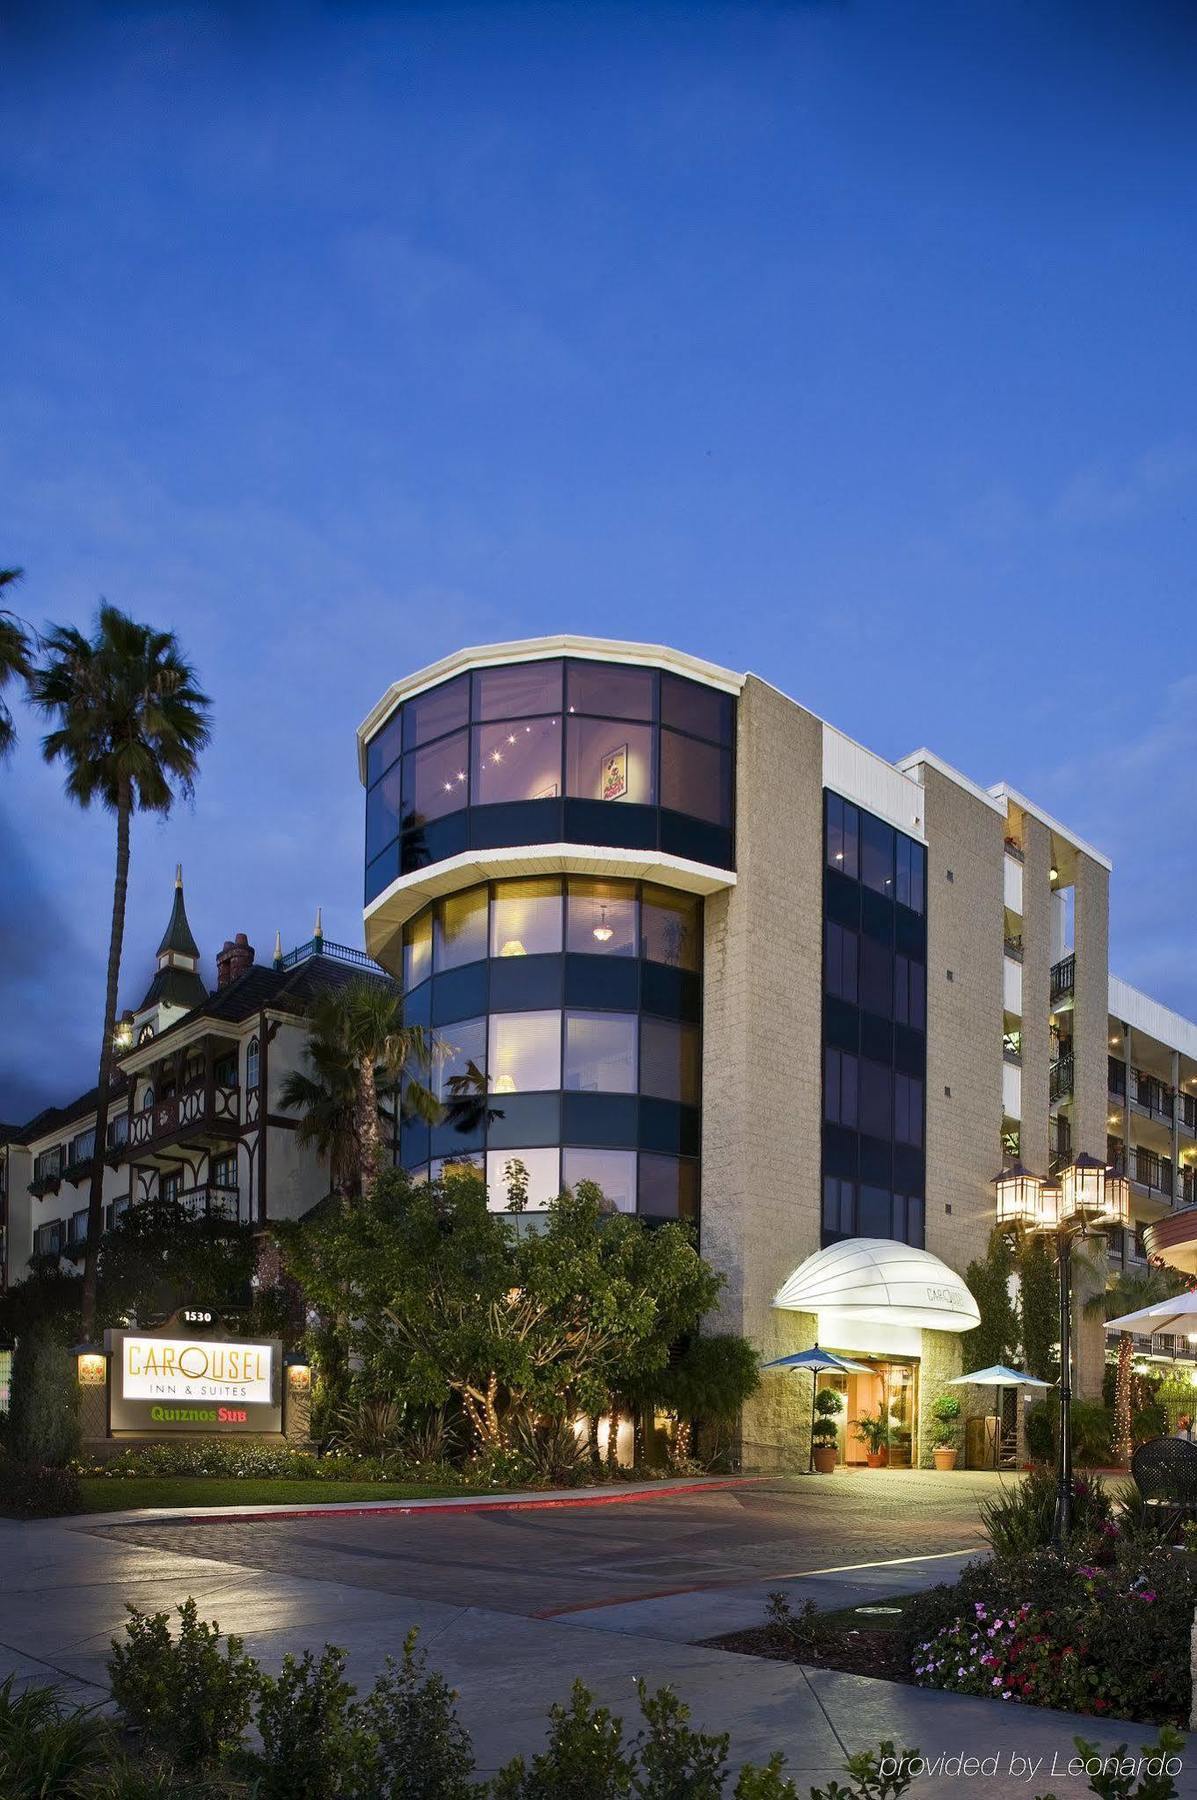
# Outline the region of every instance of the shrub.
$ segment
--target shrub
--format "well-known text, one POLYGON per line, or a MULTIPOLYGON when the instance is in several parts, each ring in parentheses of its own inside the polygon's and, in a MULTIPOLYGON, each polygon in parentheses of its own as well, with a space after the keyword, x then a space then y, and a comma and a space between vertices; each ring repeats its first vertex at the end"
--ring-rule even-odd
POLYGON ((12 1361, 9 1418, 9 1451, 15 1462, 47 1467, 63 1467, 77 1454, 80 1438, 77 1372, 64 1337, 53 1321, 30 1322, 18 1338, 12 1361))
MULTIPOLYGON (((1079 1465, 1092 1467, 1109 1465, 1113 1457, 1112 1447, 1114 1423, 1112 1410, 1098 1401, 1074 1400, 1071 1406, 1071 1416, 1074 1462, 1079 1465)), ((1027 1412, 1026 1432, 1028 1450, 1034 1462, 1053 1463, 1056 1453, 1056 1405, 1054 1401, 1037 1401, 1027 1412)))
POLYGON ((217 1623, 199 1622, 195 1600, 189 1598, 177 1608, 181 1622, 177 1639, 172 1639, 168 1612, 146 1615, 130 1604, 126 1645, 113 1638, 108 1666, 112 1696, 132 1723, 141 1728, 151 1740, 168 1748, 190 1764, 202 1764, 238 1742, 249 1720, 260 1679, 257 1662, 243 1654, 243 1640, 233 1634, 223 1640, 217 1623))
MULTIPOLYGON (((982 1531, 996 1557, 1015 1556, 1051 1543, 1057 1492, 1056 1476, 1046 1469, 1034 1469, 1016 1486, 979 1502, 982 1531)), ((1112 1527, 1112 1503, 1102 1483, 1096 1478, 1074 1475, 1071 1537, 1084 1540, 1112 1527)))
POLYGON ((72 1470, 15 1463, 6 1459, 0 1461, 0 1515, 17 1518, 51 1517, 80 1512, 83 1506, 78 1478, 72 1470))
POLYGON ((932 1448, 955 1448, 958 1442, 959 1428, 958 1422, 961 1410, 961 1402, 956 1394, 945 1391, 938 1395, 932 1406, 933 1425, 932 1448))
POLYGON ((534 1421, 519 1419, 512 1434, 512 1449, 526 1470, 526 1477, 553 1487, 566 1487, 580 1484, 591 1477, 591 1470, 587 1443, 566 1419, 553 1418, 534 1421))
POLYGON ((384 1457, 397 1447, 404 1414, 403 1405, 391 1399, 368 1396, 355 1396, 339 1408, 333 1418, 329 1441, 331 1447, 359 1457, 384 1457))
POLYGON ((260 1753, 247 1759, 254 1776, 254 1791, 260 1800, 338 1800, 338 1796, 366 1793, 367 1736, 358 1723, 354 1687, 344 1679, 346 1651, 326 1643, 318 1661, 309 1650, 300 1659, 285 1655, 279 1678, 261 1677, 256 1721, 262 1747, 260 1753))
POLYGON ((468 1734, 456 1716, 453 1692, 440 1674, 426 1674, 424 1654, 416 1649, 417 1633, 413 1628, 405 1640, 400 1663, 388 1657, 384 1671, 361 1706, 360 1718, 370 1741, 369 1794, 380 1800, 467 1800, 476 1793, 471 1778, 475 1762, 468 1734))
POLYGON ((7 1800, 39 1800, 51 1796, 91 1793, 90 1783, 98 1776, 112 1749, 112 1726, 92 1709, 65 1706, 53 1688, 28 1688, 19 1694, 14 1693, 15 1676, 9 1676, 0 1687, 0 1791, 7 1800))
POLYGON ((177 1476, 276 1479, 311 1479, 320 1477, 320 1459, 287 1446, 226 1439, 195 1438, 130 1446, 102 1463, 79 1465, 80 1472, 114 1478, 128 1476, 173 1477, 177 1476))
POLYGON ((840 1395, 833 1388, 827 1387, 818 1391, 815 1397, 814 1406, 816 1416, 812 1428, 813 1448, 832 1448, 837 1442, 837 1428, 835 1420, 843 1405, 840 1395))
POLYGON ((622 1745, 623 1723, 605 1708, 596 1706, 582 1681, 574 1680, 568 1704, 552 1704, 547 1747, 528 1764, 519 1756, 501 1770, 493 1783, 493 1800, 565 1800, 576 1795, 576 1800, 613 1800, 631 1793, 632 1763, 622 1745))

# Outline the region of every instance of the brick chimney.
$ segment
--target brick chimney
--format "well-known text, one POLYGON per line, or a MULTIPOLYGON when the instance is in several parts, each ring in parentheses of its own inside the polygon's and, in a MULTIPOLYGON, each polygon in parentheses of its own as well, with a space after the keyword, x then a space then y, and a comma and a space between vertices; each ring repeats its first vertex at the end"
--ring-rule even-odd
POLYGON ((216 959, 218 990, 226 987, 241 976, 255 963, 255 951, 244 932, 239 932, 233 940, 226 940, 216 959))

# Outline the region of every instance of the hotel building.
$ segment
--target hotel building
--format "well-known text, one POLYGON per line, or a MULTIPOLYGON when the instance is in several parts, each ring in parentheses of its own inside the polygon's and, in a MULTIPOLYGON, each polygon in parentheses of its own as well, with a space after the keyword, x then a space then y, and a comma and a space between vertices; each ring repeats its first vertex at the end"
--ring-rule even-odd
MULTIPOLYGON (((1031 800, 1003 784, 984 788, 924 748, 892 765, 762 681, 663 647, 561 636, 465 650, 391 684, 359 730, 359 767, 366 790, 366 949, 403 986, 408 1019, 433 1026, 448 1049, 437 1079, 477 1071, 486 1081, 489 1123, 402 1124, 397 1159, 416 1175, 467 1162, 485 1178, 494 1207, 505 1205, 507 1163, 524 1162, 534 1208, 579 1179, 595 1179, 617 1208, 695 1220, 703 1252, 726 1278, 716 1327, 743 1332, 768 1359, 819 1343, 849 1356, 846 1420, 884 1409, 892 1462, 930 1460, 930 1405, 943 1383, 969 1366, 966 1334, 978 1317, 962 1273, 985 1250, 994 1221, 994 1172, 1016 1159, 1045 1176, 1086 1151, 1130 1177, 1134 1221, 1109 1237, 1109 1267, 1144 1259, 1144 1231, 1193 1201, 1197 1147, 1197 1027, 1109 974, 1107 858, 1031 800)), ((805 1462, 811 1384, 773 1374, 743 1414, 740 1451, 746 1468, 805 1462)), ((1076 1391, 1100 1391, 1103 1328, 1076 1307, 1076 1391)), ((846 1429, 840 1455, 854 1462, 864 1450, 846 1429)), ((1187 1346, 1156 1343, 1144 1350, 1185 1356, 1187 1346)))

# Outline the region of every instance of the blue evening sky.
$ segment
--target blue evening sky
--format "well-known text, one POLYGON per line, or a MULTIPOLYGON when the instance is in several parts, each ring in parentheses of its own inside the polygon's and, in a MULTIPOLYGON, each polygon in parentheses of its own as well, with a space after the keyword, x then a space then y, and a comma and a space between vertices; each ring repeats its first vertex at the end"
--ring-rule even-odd
MULTIPOLYGON (((331 938, 360 943, 361 809, 352 733, 388 681, 460 645, 560 630, 665 641, 767 678, 888 757, 925 743, 983 783, 1006 777, 1114 857, 1112 964, 1130 979, 1197 1017, 1195 630, 1197 13, 1153 0, 932 0, 701 4, 51 5, 0 6, 0 560, 26 566, 21 605, 34 618, 86 622, 99 596, 177 630, 215 700, 216 731, 193 809, 136 825, 122 1003, 140 1000, 181 858, 191 919, 206 954, 244 928, 262 955, 307 937, 318 902, 331 938)), ((0 774, 0 1119, 87 1086, 94 1065, 110 901, 112 822, 70 808, 23 712, 21 748, 0 774)))

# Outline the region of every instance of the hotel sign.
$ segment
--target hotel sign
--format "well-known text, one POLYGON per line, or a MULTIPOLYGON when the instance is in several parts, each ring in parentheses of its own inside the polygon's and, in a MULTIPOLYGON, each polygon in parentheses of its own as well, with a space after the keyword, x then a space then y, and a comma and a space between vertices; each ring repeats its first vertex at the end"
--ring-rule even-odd
POLYGON ((223 1340, 179 1333, 177 1316, 160 1334, 117 1330, 107 1334, 111 1356, 110 1427, 113 1431, 214 1434, 276 1432, 282 1431, 281 1346, 278 1341, 223 1340))

